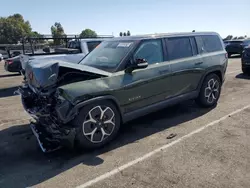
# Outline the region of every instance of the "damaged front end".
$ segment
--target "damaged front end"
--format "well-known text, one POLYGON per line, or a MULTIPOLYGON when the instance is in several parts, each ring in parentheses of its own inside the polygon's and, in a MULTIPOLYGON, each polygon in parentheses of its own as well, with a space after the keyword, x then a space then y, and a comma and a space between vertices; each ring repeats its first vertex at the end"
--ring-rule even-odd
POLYGON ((50 152, 58 149, 63 146, 74 147, 76 127, 72 122, 78 112, 73 103, 66 99, 65 93, 58 89, 61 86, 76 82, 99 78, 107 75, 97 73, 99 72, 88 72, 80 69, 72 64, 72 68, 70 65, 56 62, 43 64, 38 64, 34 62, 27 65, 25 72, 25 77, 24 84, 18 89, 17 93, 21 95, 21 98, 24 109, 32 116, 35 121, 31 122, 30 126, 38 141, 39 145, 43 152, 50 152))

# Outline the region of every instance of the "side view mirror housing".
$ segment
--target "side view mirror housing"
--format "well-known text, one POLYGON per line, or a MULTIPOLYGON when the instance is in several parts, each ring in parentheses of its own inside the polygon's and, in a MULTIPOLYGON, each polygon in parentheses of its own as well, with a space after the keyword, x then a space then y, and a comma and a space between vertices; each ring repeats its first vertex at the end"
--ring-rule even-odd
POLYGON ((131 74, 134 70, 139 69, 143 69, 148 67, 148 62, 144 59, 136 59, 134 62, 125 69, 125 73, 127 73, 131 74))

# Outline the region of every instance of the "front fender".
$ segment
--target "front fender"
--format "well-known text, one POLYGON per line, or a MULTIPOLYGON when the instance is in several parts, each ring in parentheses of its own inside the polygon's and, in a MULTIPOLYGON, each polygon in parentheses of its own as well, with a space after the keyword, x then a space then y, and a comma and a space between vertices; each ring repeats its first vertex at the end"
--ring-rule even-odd
POLYGON ((99 78, 101 79, 97 79, 84 81, 68 84, 60 87, 58 89, 59 94, 69 101, 74 105, 78 104, 78 103, 90 98, 97 96, 99 95, 97 94, 102 94, 104 95, 108 93, 111 89, 104 78, 99 78))
POLYGON ((123 116, 123 112, 118 101, 114 96, 110 95, 104 95, 106 96, 101 96, 89 99, 81 102, 73 106, 71 105, 66 101, 65 102, 65 103, 56 108, 56 111, 58 116, 63 123, 67 123, 75 118, 75 117, 78 113, 81 108, 85 106, 94 102, 106 100, 109 100, 113 102, 117 108, 121 116, 122 123, 124 118, 123 116))

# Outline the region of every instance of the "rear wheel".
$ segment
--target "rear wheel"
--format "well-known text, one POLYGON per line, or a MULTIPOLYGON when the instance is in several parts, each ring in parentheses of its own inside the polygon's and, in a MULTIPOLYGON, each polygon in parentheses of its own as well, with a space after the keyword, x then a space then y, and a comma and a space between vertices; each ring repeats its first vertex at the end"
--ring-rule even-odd
POLYGON ((120 127, 120 114, 116 107, 112 102, 106 101, 99 101, 86 106, 82 109, 76 119, 76 123, 78 127, 76 137, 76 146, 79 148, 83 148, 92 149, 100 147, 106 144, 115 138, 117 134, 120 127))
POLYGON ((203 107, 211 107, 217 104, 217 102, 220 96, 221 88, 221 81, 219 77, 215 74, 210 74, 204 79, 199 95, 197 99, 196 98, 197 103, 203 107))

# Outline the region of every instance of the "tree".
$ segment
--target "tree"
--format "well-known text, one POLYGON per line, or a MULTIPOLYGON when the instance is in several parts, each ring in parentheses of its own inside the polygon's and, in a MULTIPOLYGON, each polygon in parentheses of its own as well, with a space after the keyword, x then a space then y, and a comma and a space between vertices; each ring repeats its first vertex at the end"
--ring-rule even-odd
POLYGON ((80 35, 81 38, 96 38, 97 37, 97 33, 94 31, 90 29, 86 29, 82 31, 80 35))
POLYGON ((51 26, 51 33, 54 39, 53 38, 54 42, 55 45, 59 45, 63 43, 61 39, 55 39, 57 38, 61 38, 65 36, 64 30, 62 26, 59 22, 55 22, 55 24, 51 26))
POLYGON ((121 31, 119 35, 120 35, 121 38, 123 35, 123 33, 121 31))
POLYGON ((0 17, 0 43, 6 43, 8 44, 13 43, 17 43, 23 38, 21 37, 29 36, 31 35, 32 31, 29 21, 25 21, 22 15, 20 14, 13 14, 13 15, 6 17, 0 17))
POLYGON ((228 35, 224 40, 232 40, 233 36, 232 35, 228 35))
POLYGON ((124 31, 123 36, 126 36, 126 32, 125 33, 124 31))
POLYGON ((127 36, 130 36, 131 35, 129 29, 127 32, 127 36))

